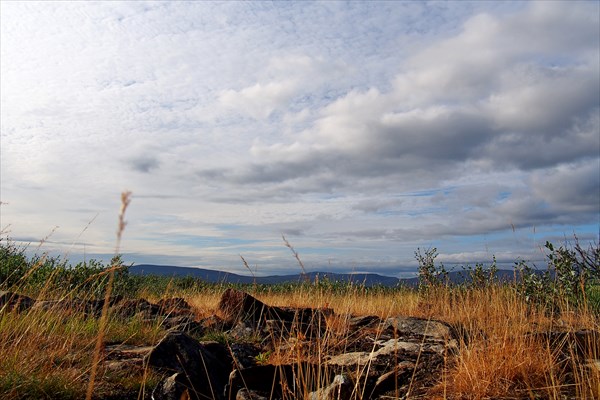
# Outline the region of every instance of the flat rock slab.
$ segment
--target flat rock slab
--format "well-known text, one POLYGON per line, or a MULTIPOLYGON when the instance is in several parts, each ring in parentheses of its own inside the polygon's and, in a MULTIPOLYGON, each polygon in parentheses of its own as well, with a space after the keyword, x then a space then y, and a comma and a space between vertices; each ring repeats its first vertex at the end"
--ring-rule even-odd
POLYGON ((444 341, 455 339, 455 334, 452 327, 448 324, 444 322, 435 320, 410 317, 393 317, 387 319, 386 322, 389 327, 393 328, 398 335, 424 337, 437 340, 444 341))

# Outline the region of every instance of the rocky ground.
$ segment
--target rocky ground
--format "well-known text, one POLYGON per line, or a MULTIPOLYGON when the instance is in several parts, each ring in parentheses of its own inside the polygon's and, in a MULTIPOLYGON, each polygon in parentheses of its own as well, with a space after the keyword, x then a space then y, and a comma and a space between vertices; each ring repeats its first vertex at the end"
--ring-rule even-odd
MULTIPOLYGON (((469 345, 461 335, 462 329, 441 321, 399 316, 384 319, 374 316, 358 316, 337 314, 331 309, 270 307, 245 292, 229 289, 222 294, 217 315, 197 320, 192 308, 184 299, 172 298, 154 304, 142 299, 131 300, 115 297, 110 300, 110 313, 124 318, 139 316, 150 321, 160 320, 167 333, 156 345, 140 347, 123 344, 105 344, 103 365, 105 372, 151 368, 162 377, 150 395, 154 400, 209 399, 395 399, 409 396, 427 398, 428 391, 441 380, 444 368, 451 365, 459 354, 461 346, 469 345)), ((0 312, 59 309, 74 309, 98 318, 104 305, 104 300, 70 301, 39 301, 11 292, 0 292, 0 312)), ((600 340, 599 332, 589 331, 574 332, 540 332, 531 334, 570 356, 589 353, 587 348, 600 340)))

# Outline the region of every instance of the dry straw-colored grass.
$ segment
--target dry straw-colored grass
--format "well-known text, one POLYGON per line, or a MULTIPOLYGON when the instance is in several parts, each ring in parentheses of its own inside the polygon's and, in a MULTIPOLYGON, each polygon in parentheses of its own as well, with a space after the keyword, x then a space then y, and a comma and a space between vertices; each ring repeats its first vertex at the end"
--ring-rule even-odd
MULTIPOLYGON (((386 317, 394 315, 405 315, 443 320, 458 328, 460 336, 460 354, 454 359, 450 359, 438 385, 429 393, 434 398, 467 399, 510 398, 546 398, 553 399, 574 398, 589 399, 600 398, 600 371, 588 367, 574 354, 566 358, 549 347, 532 333, 554 331, 573 332, 583 329, 600 330, 600 318, 588 310, 579 310, 551 316, 540 310, 531 309, 510 287, 493 286, 483 289, 454 290, 443 288, 423 296, 413 291, 401 291, 389 293, 371 292, 359 289, 344 294, 303 288, 290 294, 270 293, 256 295, 264 302, 274 305, 304 307, 332 307, 338 314, 371 315, 386 317)), ((587 354, 585 358, 598 359, 600 354, 587 354)), ((278 362, 283 363, 289 360, 278 358, 278 362)), ((336 330, 335 319, 330 328, 336 330)))
MULTIPOLYGON (((406 315, 444 320, 457 327, 461 336, 460 353, 455 359, 449 358, 443 375, 438 384, 430 393, 431 398, 466 399, 511 398, 546 398, 551 399, 574 398, 589 399, 600 398, 600 373, 576 361, 576 357, 566 361, 529 333, 554 330, 571 331, 582 329, 599 329, 599 317, 585 309, 552 316, 531 309, 508 287, 496 287, 461 291, 442 288, 425 296, 413 291, 381 292, 365 290, 359 287, 345 292, 300 286, 290 293, 264 292, 253 293, 263 302, 273 305, 299 307, 332 307, 338 316, 328 319, 328 334, 312 349, 290 346, 287 353, 270 354, 267 361, 278 363, 295 362, 312 357, 312 361, 322 359, 330 346, 339 345, 339 333, 344 331, 345 314, 389 316, 406 315)), ((60 311, 32 311, 23 314, 3 313, 0 320, 0 398, 82 398, 86 392, 93 363, 94 346, 99 333, 103 328, 104 341, 123 341, 134 344, 155 344, 163 333, 159 328, 140 321, 124 324, 109 318, 105 326, 101 328, 98 320, 60 311)), ((207 292, 171 293, 185 298, 192 306, 199 317, 218 313, 219 291, 212 290, 207 292)), ((98 373, 93 394, 95 398, 114 389, 115 384, 144 386, 142 375, 122 381, 103 375, 102 366, 98 363, 98 373)), ((325 381, 326 377, 313 376, 315 371, 305 377, 312 382, 325 381)), ((588 358, 599 358, 599 354, 589 354, 588 358)))
MULTIPOLYGON (((330 346, 338 345, 345 339, 338 334, 345 329, 346 315, 374 315, 384 318, 397 315, 412 316, 443 320, 455 326, 460 336, 460 352, 455 358, 449 357, 439 383, 430 392, 430 398, 449 399, 525 399, 600 398, 600 370, 586 366, 575 354, 560 355, 530 333, 561 330, 571 332, 583 329, 600 330, 600 317, 587 309, 569 309, 561 314, 549 315, 528 305, 508 286, 493 286, 460 290, 443 287, 424 293, 411 290, 375 291, 356 286, 350 289, 339 290, 320 286, 302 285, 291 291, 254 292, 251 286, 249 292, 270 306, 332 308, 338 316, 328 318, 328 334, 311 349, 289 346, 290 351, 270 355, 268 361, 282 364, 308 359, 321 362, 330 346)), ((125 342, 133 344, 155 344, 164 333, 158 326, 134 320, 125 323, 111 319, 105 307, 99 320, 64 311, 31 311, 20 314, 9 312, 0 313, 0 399, 42 398, 101 398, 119 386, 142 387, 151 386, 152 374, 122 377, 106 375, 101 363, 103 344, 107 342, 125 342)), ((221 292, 216 289, 179 293, 167 293, 163 296, 183 296, 199 317, 218 314, 217 307, 221 292)), ((125 193, 119 220, 118 244, 125 225, 124 214, 129 202, 129 194, 125 193)), ((305 373, 305 387, 327 381, 327 377, 314 375, 314 371, 305 373)), ((305 271, 298 254, 284 238, 286 244, 305 271)), ((600 359, 600 354, 586 354, 588 359, 600 359)), ((355 392, 358 398, 362 388, 358 385, 355 392)), ((48 292, 57 293, 55 288, 45 288, 48 292)), ((150 301, 159 300, 148 295, 150 301)), ((106 296, 110 296, 110 283, 106 296)))

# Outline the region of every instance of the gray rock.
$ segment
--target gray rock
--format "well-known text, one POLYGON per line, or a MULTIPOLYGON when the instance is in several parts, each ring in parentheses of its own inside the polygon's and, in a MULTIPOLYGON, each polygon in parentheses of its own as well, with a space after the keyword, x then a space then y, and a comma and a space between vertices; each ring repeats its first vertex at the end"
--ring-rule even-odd
POLYGON ((253 390, 248 390, 250 389, 243 388, 238 391, 236 395, 236 400, 269 400, 268 395, 268 394, 253 390))
POLYGON ((169 298, 159 300, 156 304, 158 307, 161 315, 167 315, 171 314, 178 315, 192 312, 191 311, 191 306, 182 298, 169 298))
POLYGON ((414 358, 418 357, 418 354, 429 344, 424 344, 404 341, 396 339, 391 339, 387 341, 376 343, 378 348, 377 350, 373 349, 372 351, 362 351, 345 353, 330 357, 330 358, 327 362, 328 365, 343 366, 349 367, 354 366, 363 366, 373 362, 380 358, 388 356, 394 356, 399 353, 408 354, 409 357, 414 358))
POLYGON ((187 379, 183 373, 176 373, 161 381, 153 391, 151 396, 152 400, 176 400, 189 399, 191 398, 187 379))
POLYGON ((253 330, 260 331, 262 335, 288 336, 295 333, 300 333, 305 336, 314 337, 319 335, 326 330, 325 317, 333 312, 329 309, 293 308, 269 306, 247 293, 230 288, 224 292, 219 303, 219 309, 223 315, 235 325, 242 323, 253 330))
POLYGON ((376 316, 360 316, 356 317, 351 317, 348 321, 350 330, 354 330, 369 327, 377 327, 385 322, 382 319, 376 316))
POLYGON ((405 336, 427 337, 428 338, 443 341, 454 339, 456 339, 454 331, 450 325, 441 321, 410 317, 402 317, 393 317, 386 320, 387 325, 393 329, 398 335, 405 336))
POLYGON ((117 305, 113 310, 114 314, 123 318, 130 318, 137 315, 141 315, 144 318, 153 318, 157 316, 159 312, 159 307, 156 305, 151 303, 144 299, 136 299, 134 300, 126 300, 117 305))
POLYGON ((350 400, 354 393, 355 385, 354 383, 348 374, 341 374, 335 376, 331 384, 316 391, 310 393, 308 397, 309 400, 350 400))
POLYGON ((408 361, 403 361, 394 366, 393 370, 383 374, 377 378, 373 389, 370 398, 374 398, 380 394, 393 390, 397 390, 410 383, 411 378, 415 367, 415 363, 408 361))

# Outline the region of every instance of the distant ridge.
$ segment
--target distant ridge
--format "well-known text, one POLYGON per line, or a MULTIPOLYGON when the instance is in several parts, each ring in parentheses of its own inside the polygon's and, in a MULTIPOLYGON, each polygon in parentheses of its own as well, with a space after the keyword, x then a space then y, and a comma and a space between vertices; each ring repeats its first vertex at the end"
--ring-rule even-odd
POLYGON ((360 285, 371 286, 377 285, 390 286, 396 286, 402 281, 397 278, 368 273, 343 274, 326 272, 309 272, 305 276, 301 274, 261 276, 255 278, 251 276, 240 275, 233 273, 190 267, 182 267, 161 265, 143 264, 131 266, 129 272, 135 275, 151 275, 181 277, 189 276, 201 279, 209 283, 272 284, 301 282, 307 279, 314 283, 315 279, 328 280, 334 282, 352 282, 360 285))
MULTIPOLYGON (((373 273, 355 273, 349 274, 325 272, 309 272, 305 276, 301 274, 281 275, 275 275, 255 277, 220 271, 191 267, 183 267, 163 265, 139 264, 129 268, 130 273, 136 275, 152 275, 174 277, 184 277, 188 276, 200 279, 209 283, 266 284, 297 283, 309 279, 312 283, 317 279, 333 282, 352 283, 369 287, 374 286, 384 286, 391 287, 401 285, 413 287, 418 285, 419 279, 415 278, 400 279, 373 273)), ((453 271, 448 273, 448 278, 451 283, 458 284, 468 281, 468 271, 453 271)), ((502 269, 497 271, 496 277, 502 281, 509 282, 515 280, 515 271, 502 269)))

